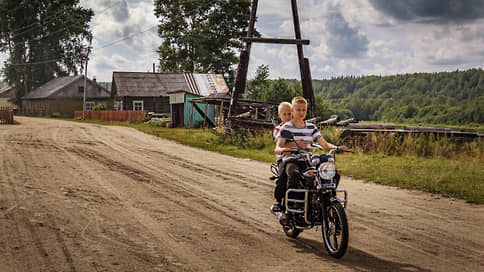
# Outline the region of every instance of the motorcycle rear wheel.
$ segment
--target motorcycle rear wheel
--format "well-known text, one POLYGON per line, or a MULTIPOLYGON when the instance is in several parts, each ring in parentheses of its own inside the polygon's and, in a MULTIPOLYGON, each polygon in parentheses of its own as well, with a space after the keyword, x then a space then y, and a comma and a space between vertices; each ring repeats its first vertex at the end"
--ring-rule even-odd
POLYGON ((345 253, 348 247, 349 235, 347 219, 345 211, 342 205, 338 202, 332 202, 326 209, 325 215, 323 219, 322 236, 325 247, 330 255, 336 258, 341 258, 345 253))

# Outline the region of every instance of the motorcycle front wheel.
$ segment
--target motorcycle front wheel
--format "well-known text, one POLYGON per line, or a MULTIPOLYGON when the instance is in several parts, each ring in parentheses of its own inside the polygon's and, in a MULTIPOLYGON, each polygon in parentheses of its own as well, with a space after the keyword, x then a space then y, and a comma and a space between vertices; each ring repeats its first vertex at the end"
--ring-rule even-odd
POLYGON ((325 208, 325 212, 323 212, 323 219, 322 236, 325 247, 331 256, 337 258, 341 258, 345 253, 348 247, 349 235, 347 219, 345 211, 342 205, 338 202, 332 202, 325 208))

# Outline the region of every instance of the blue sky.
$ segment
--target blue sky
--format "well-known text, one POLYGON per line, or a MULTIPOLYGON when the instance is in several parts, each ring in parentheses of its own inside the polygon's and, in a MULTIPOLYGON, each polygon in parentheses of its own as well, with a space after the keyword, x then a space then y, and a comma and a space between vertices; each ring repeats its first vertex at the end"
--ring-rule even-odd
MULTIPOLYGON (((375 0, 298 0, 302 37, 311 41, 310 45, 304 47, 305 56, 309 58, 313 79, 324 79, 338 76, 385 75, 420 72, 435 72, 471 69, 484 66, 484 0, 401 0, 397 1, 375 0)), ((96 12, 91 25, 94 34, 93 49, 88 68, 88 77, 96 76, 99 81, 111 81, 112 71, 151 71, 153 63, 159 64, 156 50, 161 41, 156 32, 157 19, 153 14, 153 0, 81 0, 81 5, 91 8, 96 12), (106 47, 101 48, 128 35, 133 35, 131 39, 127 39, 106 47)), ((292 45, 253 44, 251 55, 249 77, 253 77, 256 67, 261 64, 269 65, 271 78, 299 78, 296 47, 292 45)), ((266 37, 293 38, 294 34, 291 13, 290 0, 260 0, 256 28, 266 37)), ((5 60, 4 54, 0 59, 5 60)))

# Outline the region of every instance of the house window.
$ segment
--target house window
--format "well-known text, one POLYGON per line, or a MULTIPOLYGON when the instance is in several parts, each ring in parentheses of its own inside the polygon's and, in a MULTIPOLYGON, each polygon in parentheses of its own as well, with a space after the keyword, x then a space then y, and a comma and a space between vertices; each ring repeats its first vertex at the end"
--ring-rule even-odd
POLYGON ((137 100, 133 101, 133 110, 144 110, 143 101, 141 100, 137 100))
POLYGON ((87 111, 91 111, 94 107, 95 106, 95 102, 89 101, 90 102, 86 102, 86 109, 87 111))
POLYGON ((83 93, 84 91, 84 87, 83 86, 79 86, 78 89, 79 93, 83 93))
POLYGON ((115 101, 115 110, 123 110, 123 101, 115 101))

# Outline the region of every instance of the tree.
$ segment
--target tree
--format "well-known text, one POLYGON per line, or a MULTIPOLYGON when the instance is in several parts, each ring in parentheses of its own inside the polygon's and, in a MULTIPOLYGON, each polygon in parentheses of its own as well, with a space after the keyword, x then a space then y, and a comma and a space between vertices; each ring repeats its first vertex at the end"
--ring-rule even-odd
POLYGON ((8 83, 16 87, 16 103, 18 104, 20 97, 57 76, 62 76, 72 74, 78 74, 82 68, 81 61, 86 59, 87 47, 93 36, 88 25, 93 15, 93 11, 79 6, 79 0, 69 0, 61 1, 55 0, 33 1, 2 0, 0 6, 0 51, 9 54, 9 58, 4 64, 2 72, 8 83))
POLYGON ((258 66, 256 72, 255 78, 252 80, 248 81, 247 86, 247 98, 251 100, 262 101, 265 94, 264 94, 268 88, 269 84, 270 83, 268 79, 269 75, 269 66, 267 65, 261 64, 263 65, 258 66))
POLYGON ((163 40, 158 50, 160 57, 160 67, 163 72, 192 72, 215 73, 225 75, 230 86, 235 77, 234 64, 238 63, 237 50, 244 48, 241 38, 246 36, 250 14, 250 0, 155 0, 155 15, 159 20, 158 33, 163 40))

